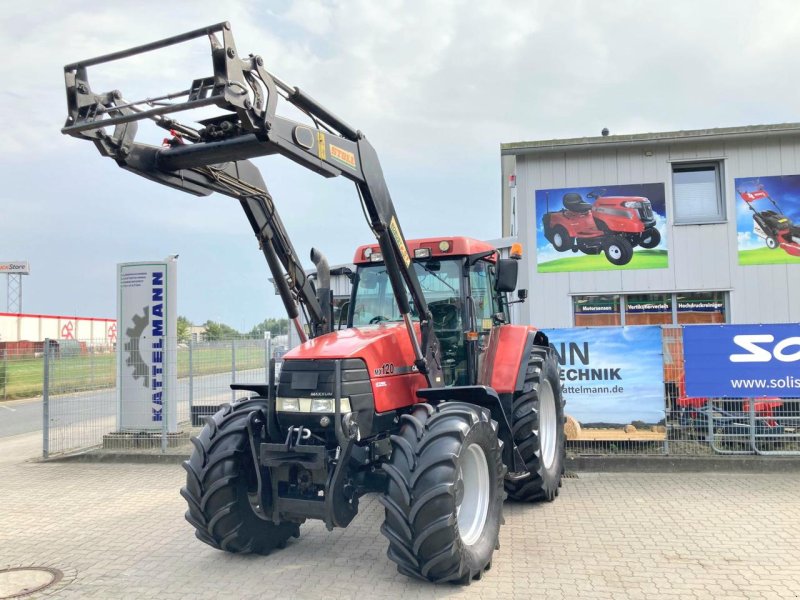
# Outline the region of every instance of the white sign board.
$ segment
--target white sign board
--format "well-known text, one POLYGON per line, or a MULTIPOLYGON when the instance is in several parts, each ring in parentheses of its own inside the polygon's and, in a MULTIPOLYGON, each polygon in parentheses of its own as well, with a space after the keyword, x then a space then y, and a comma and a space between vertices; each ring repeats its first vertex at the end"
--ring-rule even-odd
POLYGON ((117 355, 118 431, 162 431, 175 432, 177 428, 177 325, 176 302, 176 261, 170 260, 160 262, 118 263, 117 273, 118 293, 118 350, 117 355))
POLYGON ((0 262, 0 274, 19 275, 27 275, 30 273, 29 264, 27 261, 14 261, 10 262, 0 262))

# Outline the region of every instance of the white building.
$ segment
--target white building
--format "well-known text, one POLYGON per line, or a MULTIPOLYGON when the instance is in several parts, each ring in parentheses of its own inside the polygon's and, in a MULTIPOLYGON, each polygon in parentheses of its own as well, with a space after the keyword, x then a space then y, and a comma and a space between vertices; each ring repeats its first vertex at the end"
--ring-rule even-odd
POLYGON ((800 257, 790 253, 800 250, 800 239, 779 239, 775 248, 767 248, 768 236, 760 237, 752 206, 763 216, 766 210, 784 214, 791 224, 800 225, 800 123, 510 143, 501 145, 503 186, 503 236, 515 235, 525 248, 519 286, 530 290, 523 319, 542 328, 600 325, 719 322, 723 323, 800 322, 800 257), (617 202, 635 203, 632 198, 644 196, 642 189, 649 194, 661 242, 651 250, 636 246, 628 264, 613 265, 604 250, 615 231, 599 231, 590 223, 575 236, 553 235, 554 226, 565 223, 558 235, 586 216, 565 210, 563 205, 566 194, 577 194, 593 217, 599 217, 599 198, 614 196, 617 202), (606 235, 599 248, 586 247, 595 238, 606 235), (780 211, 770 203, 770 198, 779 203, 780 211), (559 253, 553 239, 562 245, 559 253), (551 225, 546 232, 544 219, 551 225))

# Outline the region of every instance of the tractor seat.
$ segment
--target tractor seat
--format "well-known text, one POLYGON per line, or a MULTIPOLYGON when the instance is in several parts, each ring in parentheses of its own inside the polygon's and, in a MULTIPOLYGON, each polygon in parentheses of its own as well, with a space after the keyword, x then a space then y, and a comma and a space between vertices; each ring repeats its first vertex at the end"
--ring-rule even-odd
POLYGON ((460 328, 460 316, 458 307, 454 304, 448 303, 437 302, 429 304, 429 308, 433 317, 434 330, 439 331, 458 331, 460 328))
POLYGON ((592 205, 584 201, 580 195, 576 193, 568 193, 563 196, 563 206, 570 211, 583 214, 591 211, 592 205))

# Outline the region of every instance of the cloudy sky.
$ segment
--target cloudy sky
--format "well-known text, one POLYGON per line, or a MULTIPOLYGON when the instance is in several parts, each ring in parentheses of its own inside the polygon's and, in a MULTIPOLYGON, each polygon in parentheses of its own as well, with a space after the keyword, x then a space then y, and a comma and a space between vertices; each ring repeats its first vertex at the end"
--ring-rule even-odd
MULTIPOLYGON (((241 330, 282 311, 250 229, 235 201, 217 195, 201 199, 172 191, 125 172, 98 155, 91 144, 59 134, 66 115, 62 65, 226 20, 232 23, 239 52, 263 55, 270 71, 305 90, 367 134, 378 152, 407 237, 457 233, 486 239, 500 236, 500 143, 596 134, 605 126, 614 134, 800 121, 795 61, 800 52, 800 7, 793 1, 535 2, 269 1, 93 3, 75 0, 46 0, 34 3, 4 3, 0 31, 3 132, 0 155, 4 183, 0 196, 0 260, 30 260, 32 273, 24 280, 24 312, 106 317, 115 315, 115 265, 119 262, 161 258, 179 252, 179 312, 194 321, 221 320, 241 330)), ((350 261, 356 245, 370 240, 352 185, 343 180, 325 180, 277 156, 257 160, 299 253, 305 258, 312 244, 322 248, 332 264, 350 261)), ((130 98, 140 89, 151 95, 185 88, 191 79, 209 74, 205 51, 174 54, 175 62, 137 63, 108 78, 130 98)))

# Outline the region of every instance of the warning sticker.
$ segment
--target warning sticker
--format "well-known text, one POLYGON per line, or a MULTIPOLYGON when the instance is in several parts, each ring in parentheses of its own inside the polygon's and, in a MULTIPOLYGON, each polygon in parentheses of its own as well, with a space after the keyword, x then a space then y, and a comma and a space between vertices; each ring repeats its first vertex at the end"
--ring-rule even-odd
POLYGON ((391 234, 395 241, 397 246, 399 249, 406 267, 410 267, 411 261, 410 256, 404 240, 400 232, 400 230, 395 217, 392 216, 389 226, 391 234))
POLYGON ((318 155, 321 160, 326 160, 326 147, 325 136, 323 132, 318 132, 317 136, 318 138, 318 155))

